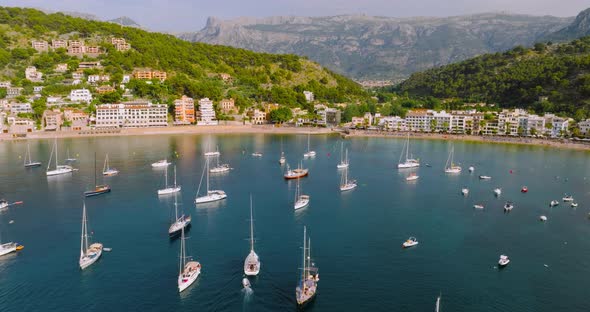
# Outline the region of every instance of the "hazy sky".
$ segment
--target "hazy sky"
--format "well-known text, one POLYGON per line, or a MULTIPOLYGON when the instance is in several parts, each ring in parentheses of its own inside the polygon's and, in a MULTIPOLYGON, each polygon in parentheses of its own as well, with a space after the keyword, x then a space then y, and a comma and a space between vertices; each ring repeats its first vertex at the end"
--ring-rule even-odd
POLYGON ((47 9, 57 11, 74 11, 93 14, 103 18, 113 18, 121 16, 128 16, 143 26, 152 30, 165 31, 196 31, 203 27, 208 16, 227 18, 242 16, 253 16, 260 17, 278 15, 322 16, 345 14, 361 14, 399 17, 422 16, 449 16, 494 11, 504 11, 536 15, 573 16, 590 6, 590 0, 0 0, 0 6, 20 6, 47 9))

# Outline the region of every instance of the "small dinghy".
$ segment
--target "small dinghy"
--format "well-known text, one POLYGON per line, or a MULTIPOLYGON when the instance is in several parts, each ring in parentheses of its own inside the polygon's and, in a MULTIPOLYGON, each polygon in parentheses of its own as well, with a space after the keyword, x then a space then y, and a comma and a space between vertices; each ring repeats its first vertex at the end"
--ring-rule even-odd
POLYGON ((112 248, 103 248, 103 251, 107 252, 111 252, 112 250, 112 248))
POLYGON ((251 284, 248 278, 244 277, 242 280, 242 284, 244 288, 251 288, 251 284))

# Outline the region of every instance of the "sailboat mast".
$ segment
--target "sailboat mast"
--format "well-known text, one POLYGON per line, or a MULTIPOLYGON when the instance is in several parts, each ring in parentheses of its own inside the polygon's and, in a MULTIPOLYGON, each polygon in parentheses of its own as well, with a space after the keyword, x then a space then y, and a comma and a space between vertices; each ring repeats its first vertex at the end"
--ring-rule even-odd
POLYGON ((406 163, 408 159, 409 149, 409 134, 408 132, 406 147, 406 163))
POLYGON ((85 233, 86 215, 86 210, 85 205, 84 203, 83 210, 82 222, 81 237, 81 248, 80 246, 81 257, 83 256, 84 252, 84 241, 85 233))
POLYGON ((178 219, 178 214, 177 205, 178 207, 177 200, 177 193, 174 193, 174 197, 175 201, 174 203, 175 211, 175 223, 178 219))
POLYGON ((96 166, 96 152, 95 150, 94 157, 94 184, 96 188, 97 182, 96 166))
POLYGON ((179 274, 182 274, 183 269, 184 265, 185 257, 185 239, 184 226, 181 230, 181 248, 179 266, 179 274))
POLYGON ((174 185, 175 189, 177 187, 176 172, 176 166, 174 166, 174 185))
POLYGON ((251 251, 255 250, 254 249, 253 229, 253 219, 252 202, 252 195, 250 195, 250 216, 251 214, 250 223, 250 235, 251 247, 251 251))
POLYGON ((206 179, 207 193, 208 195, 209 193, 209 159, 207 159, 206 164, 206 177, 207 175, 206 179))
POLYGON ((54 141, 55 147, 55 162, 56 168, 57 170, 58 162, 58 155, 57 142, 57 138, 55 138, 55 143, 54 141))
POLYGON ((167 170, 168 166, 166 166, 165 169, 165 186, 166 190, 168 188, 167 177, 167 170))
POLYGON ((306 268, 306 228, 304 225, 304 238, 303 243, 304 241, 303 248, 303 260, 302 277, 302 291, 305 287, 306 268))

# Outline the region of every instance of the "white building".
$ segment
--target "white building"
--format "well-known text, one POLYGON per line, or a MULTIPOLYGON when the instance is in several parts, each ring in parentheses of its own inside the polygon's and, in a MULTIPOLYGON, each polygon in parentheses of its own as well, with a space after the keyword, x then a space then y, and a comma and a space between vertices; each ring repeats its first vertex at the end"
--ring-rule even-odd
POLYGON ((126 102, 128 103, 116 104, 108 104, 98 105, 96 111, 96 127, 111 127, 137 128, 142 127, 164 127, 168 125, 167 120, 167 105, 163 104, 153 104, 149 102, 126 102))
POLYGON ((197 122, 197 125, 217 125, 218 121, 216 120, 216 116, 215 111, 213 107, 213 102, 208 98, 204 98, 199 100, 198 105, 199 103, 199 114, 197 122))
POLYGON ((25 69, 25 78, 33 82, 41 82, 43 74, 42 73, 37 71, 36 67, 32 66, 30 66, 25 69))
POLYGON ((547 129, 551 132, 548 134, 552 137, 560 137, 568 133, 568 129, 570 120, 567 118, 557 117, 553 117, 551 121, 552 127, 552 129, 547 129))
POLYGON ((385 116, 387 117, 382 117, 379 119, 379 123, 378 125, 384 128, 389 130, 402 131, 406 131, 407 129, 406 125, 406 121, 405 119, 398 116, 385 116))
POLYGON ((68 71, 68 65, 65 63, 59 63, 61 64, 57 64, 54 69, 55 72, 63 73, 67 71, 68 71))
POLYGON ((307 102, 310 103, 308 102, 313 102, 315 98, 314 97, 314 96, 313 92, 309 91, 303 91, 303 93, 307 102))
POLYGON ((36 94, 40 94, 42 91, 44 87, 45 86, 34 86, 33 88, 33 92, 36 94))
POLYGON ((0 81, 0 88, 7 88, 11 87, 11 82, 9 81, 0 81))
POLYGON ((88 89, 73 89, 75 90, 71 90, 70 96, 70 100, 74 102, 83 102, 90 103, 92 100, 92 95, 88 89))
POLYGON ((579 128, 582 135, 586 136, 590 135, 590 119, 585 119, 587 120, 581 121, 578 124, 578 128, 579 128))
POLYGON ((10 105, 10 112, 12 115, 16 115, 20 113, 33 113, 32 107, 30 103, 13 103, 11 104, 10 105))

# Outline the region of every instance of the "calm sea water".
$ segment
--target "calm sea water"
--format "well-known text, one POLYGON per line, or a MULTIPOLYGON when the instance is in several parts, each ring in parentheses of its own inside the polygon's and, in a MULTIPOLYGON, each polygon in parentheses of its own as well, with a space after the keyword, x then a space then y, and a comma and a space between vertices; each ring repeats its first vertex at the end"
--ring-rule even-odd
POLYGON ((587 295, 590 284, 590 153, 522 146, 455 143, 455 160, 465 168, 463 173, 453 177, 442 172, 451 145, 445 141, 411 141, 413 154, 433 166, 414 170, 421 178, 412 184, 404 181, 408 172, 394 169, 404 142, 396 139, 358 138, 344 140, 351 160, 350 177, 359 180, 359 188, 343 195, 338 189, 340 178, 336 165, 339 160, 341 138, 334 136, 312 136, 311 144, 318 154, 314 160, 303 160, 304 166, 310 168, 310 176, 301 181, 303 192, 311 195, 311 204, 306 210, 294 212, 292 206, 296 183, 284 181, 278 161, 282 145, 291 167, 297 165, 306 149, 307 137, 294 135, 226 135, 204 136, 175 136, 65 139, 58 142, 62 161, 67 149, 79 158, 74 175, 46 178, 45 169, 53 141, 39 140, 30 142, 33 158, 42 161, 44 167, 25 171, 22 165, 26 142, 5 142, 0 144, 0 196, 12 201, 25 201, 0 213, 2 241, 17 241, 26 247, 20 253, 0 258, 0 311, 257 311, 295 311, 295 289, 299 274, 303 225, 307 225, 312 241, 312 256, 321 273, 318 296, 309 311, 433 311, 437 294, 442 293, 441 311, 590 311, 587 295), (163 170, 152 170, 150 163, 166 157, 177 164, 182 206, 194 219, 187 243, 189 253, 202 263, 204 269, 196 284, 180 295, 177 291, 179 240, 170 241, 166 232, 173 214, 173 197, 159 199, 155 191, 163 185, 163 170), (87 270, 78 270, 80 226, 84 190, 93 186, 94 152, 97 151, 99 171, 107 151, 112 165, 122 172, 117 176, 104 179, 114 190, 109 194, 86 200, 90 226, 96 240, 113 249, 87 270), (193 204, 204 164, 203 152, 209 147, 219 146, 223 160, 235 168, 230 174, 211 177, 212 187, 224 189, 230 197, 222 202, 201 208, 193 204), (242 290, 243 262, 248 253, 249 195, 254 199, 256 249, 262 260, 261 274, 252 280, 253 292, 248 294, 242 290), (549 200, 562 198, 564 193, 572 193, 579 205, 578 209, 565 204, 549 209, 549 200), (404 251, 400 244, 410 236, 416 236, 421 245, 404 251), (506 269, 497 270, 497 260, 503 252, 513 260, 506 269), (506 199, 516 202, 512 212, 504 215, 502 207, 506 199), (504 194, 495 199, 492 189, 501 186, 504 194), (461 187, 470 187, 469 197, 460 196, 461 187), (491 181, 478 180, 479 173, 493 176, 491 181), (485 210, 473 210, 473 203, 484 203, 485 210), (252 151, 264 152, 263 158, 252 158, 252 151), (521 185, 528 185, 530 193, 520 194, 521 185), (469 165, 477 167, 474 175, 466 172, 469 165), (549 216, 546 223, 538 222, 541 214, 549 216))

